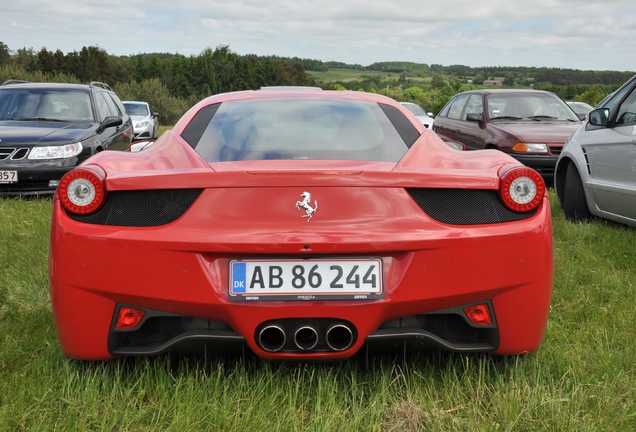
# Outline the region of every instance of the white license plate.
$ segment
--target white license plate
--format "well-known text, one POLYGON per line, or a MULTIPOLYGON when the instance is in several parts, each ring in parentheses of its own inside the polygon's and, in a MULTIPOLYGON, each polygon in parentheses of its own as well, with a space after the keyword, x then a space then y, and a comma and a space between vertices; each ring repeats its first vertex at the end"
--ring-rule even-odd
POLYGON ((0 170, 0 183, 14 183, 18 181, 18 172, 16 171, 0 170))
POLYGON ((382 260, 378 258, 356 258, 352 259, 268 260, 231 260, 229 271, 229 293, 232 300, 277 300, 354 299, 363 300, 383 298, 383 277, 382 260))

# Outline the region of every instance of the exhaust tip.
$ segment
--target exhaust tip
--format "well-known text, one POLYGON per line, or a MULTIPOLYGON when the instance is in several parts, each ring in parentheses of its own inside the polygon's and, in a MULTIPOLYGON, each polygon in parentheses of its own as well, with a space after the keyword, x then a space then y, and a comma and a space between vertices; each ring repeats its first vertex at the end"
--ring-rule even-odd
POLYGON ((284 346, 286 342, 286 336, 283 328, 277 325, 268 325, 262 329, 259 333, 258 338, 258 343, 260 347, 267 351, 271 352, 275 352, 281 350, 284 346))
POLYGON ((348 326, 344 324, 334 324, 329 327, 326 332, 326 341, 329 348, 335 351, 341 351, 345 350, 350 347, 353 343, 354 336, 352 329, 348 326))
POLYGON ((317 345, 318 341, 318 332, 313 326, 305 325, 297 328, 294 333, 294 342, 297 347, 302 350, 311 350, 317 345))

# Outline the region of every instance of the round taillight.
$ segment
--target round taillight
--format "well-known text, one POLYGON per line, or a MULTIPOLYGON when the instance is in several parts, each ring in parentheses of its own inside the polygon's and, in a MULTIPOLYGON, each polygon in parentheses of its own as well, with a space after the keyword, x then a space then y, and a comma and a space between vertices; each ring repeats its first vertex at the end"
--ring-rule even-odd
POLYGON ((105 177, 94 170, 83 168, 79 168, 69 172, 62 178, 58 187, 58 195, 63 206, 68 211, 77 214, 89 214, 94 212, 100 208, 104 202, 106 197, 106 193, 103 181, 105 177))
POLYGON ((541 202, 545 194, 545 184, 540 174, 531 168, 523 167, 517 167, 507 170, 501 174, 501 179, 499 191, 500 198, 504 205, 509 209, 516 212, 527 212, 536 209, 541 202))

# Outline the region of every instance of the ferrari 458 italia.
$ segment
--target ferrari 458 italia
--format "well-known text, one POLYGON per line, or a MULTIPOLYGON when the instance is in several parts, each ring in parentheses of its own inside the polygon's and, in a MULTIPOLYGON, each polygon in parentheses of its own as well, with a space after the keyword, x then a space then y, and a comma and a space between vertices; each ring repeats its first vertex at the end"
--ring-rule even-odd
POLYGON ((364 351, 441 349, 455 352, 528 353, 540 348, 547 322, 552 289, 553 261, 550 207, 542 176, 504 153, 492 150, 461 152, 451 148, 394 100, 373 94, 288 88, 218 94, 201 101, 149 148, 138 153, 105 152, 97 154, 64 176, 54 198, 50 254, 50 287, 55 323, 64 354, 72 358, 92 360, 187 351, 225 354, 249 350, 261 358, 285 360, 339 360, 364 351))

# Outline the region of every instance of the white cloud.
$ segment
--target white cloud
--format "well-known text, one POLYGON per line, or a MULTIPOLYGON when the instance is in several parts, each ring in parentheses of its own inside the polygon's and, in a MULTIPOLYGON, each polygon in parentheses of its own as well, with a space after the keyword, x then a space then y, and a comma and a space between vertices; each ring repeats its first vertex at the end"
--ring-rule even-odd
POLYGON ((390 2, 379 0, 324 0, 320 2, 305 0, 188 0, 179 2, 164 0, 139 0, 133 3, 128 1, 58 0, 53 3, 40 0, 26 0, 3 5, 3 30, 0 39, 12 49, 31 47, 37 51, 43 47, 50 50, 79 51, 83 46, 98 45, 111 54, 126 55, 148 52, 167 52, 196 55, 206 48, 227 45, 238 54, 293 56, 367 65, 374 62, 397 60, 443 64, 463 64, 473 66, 549 66, 562 68, 636 70, 636 53, 632 48, 632 41, 636 40, 636 4, 631 0, 596 1, 592 0, 535 0, 530 2, 455 0, 403 0, 390 2))

